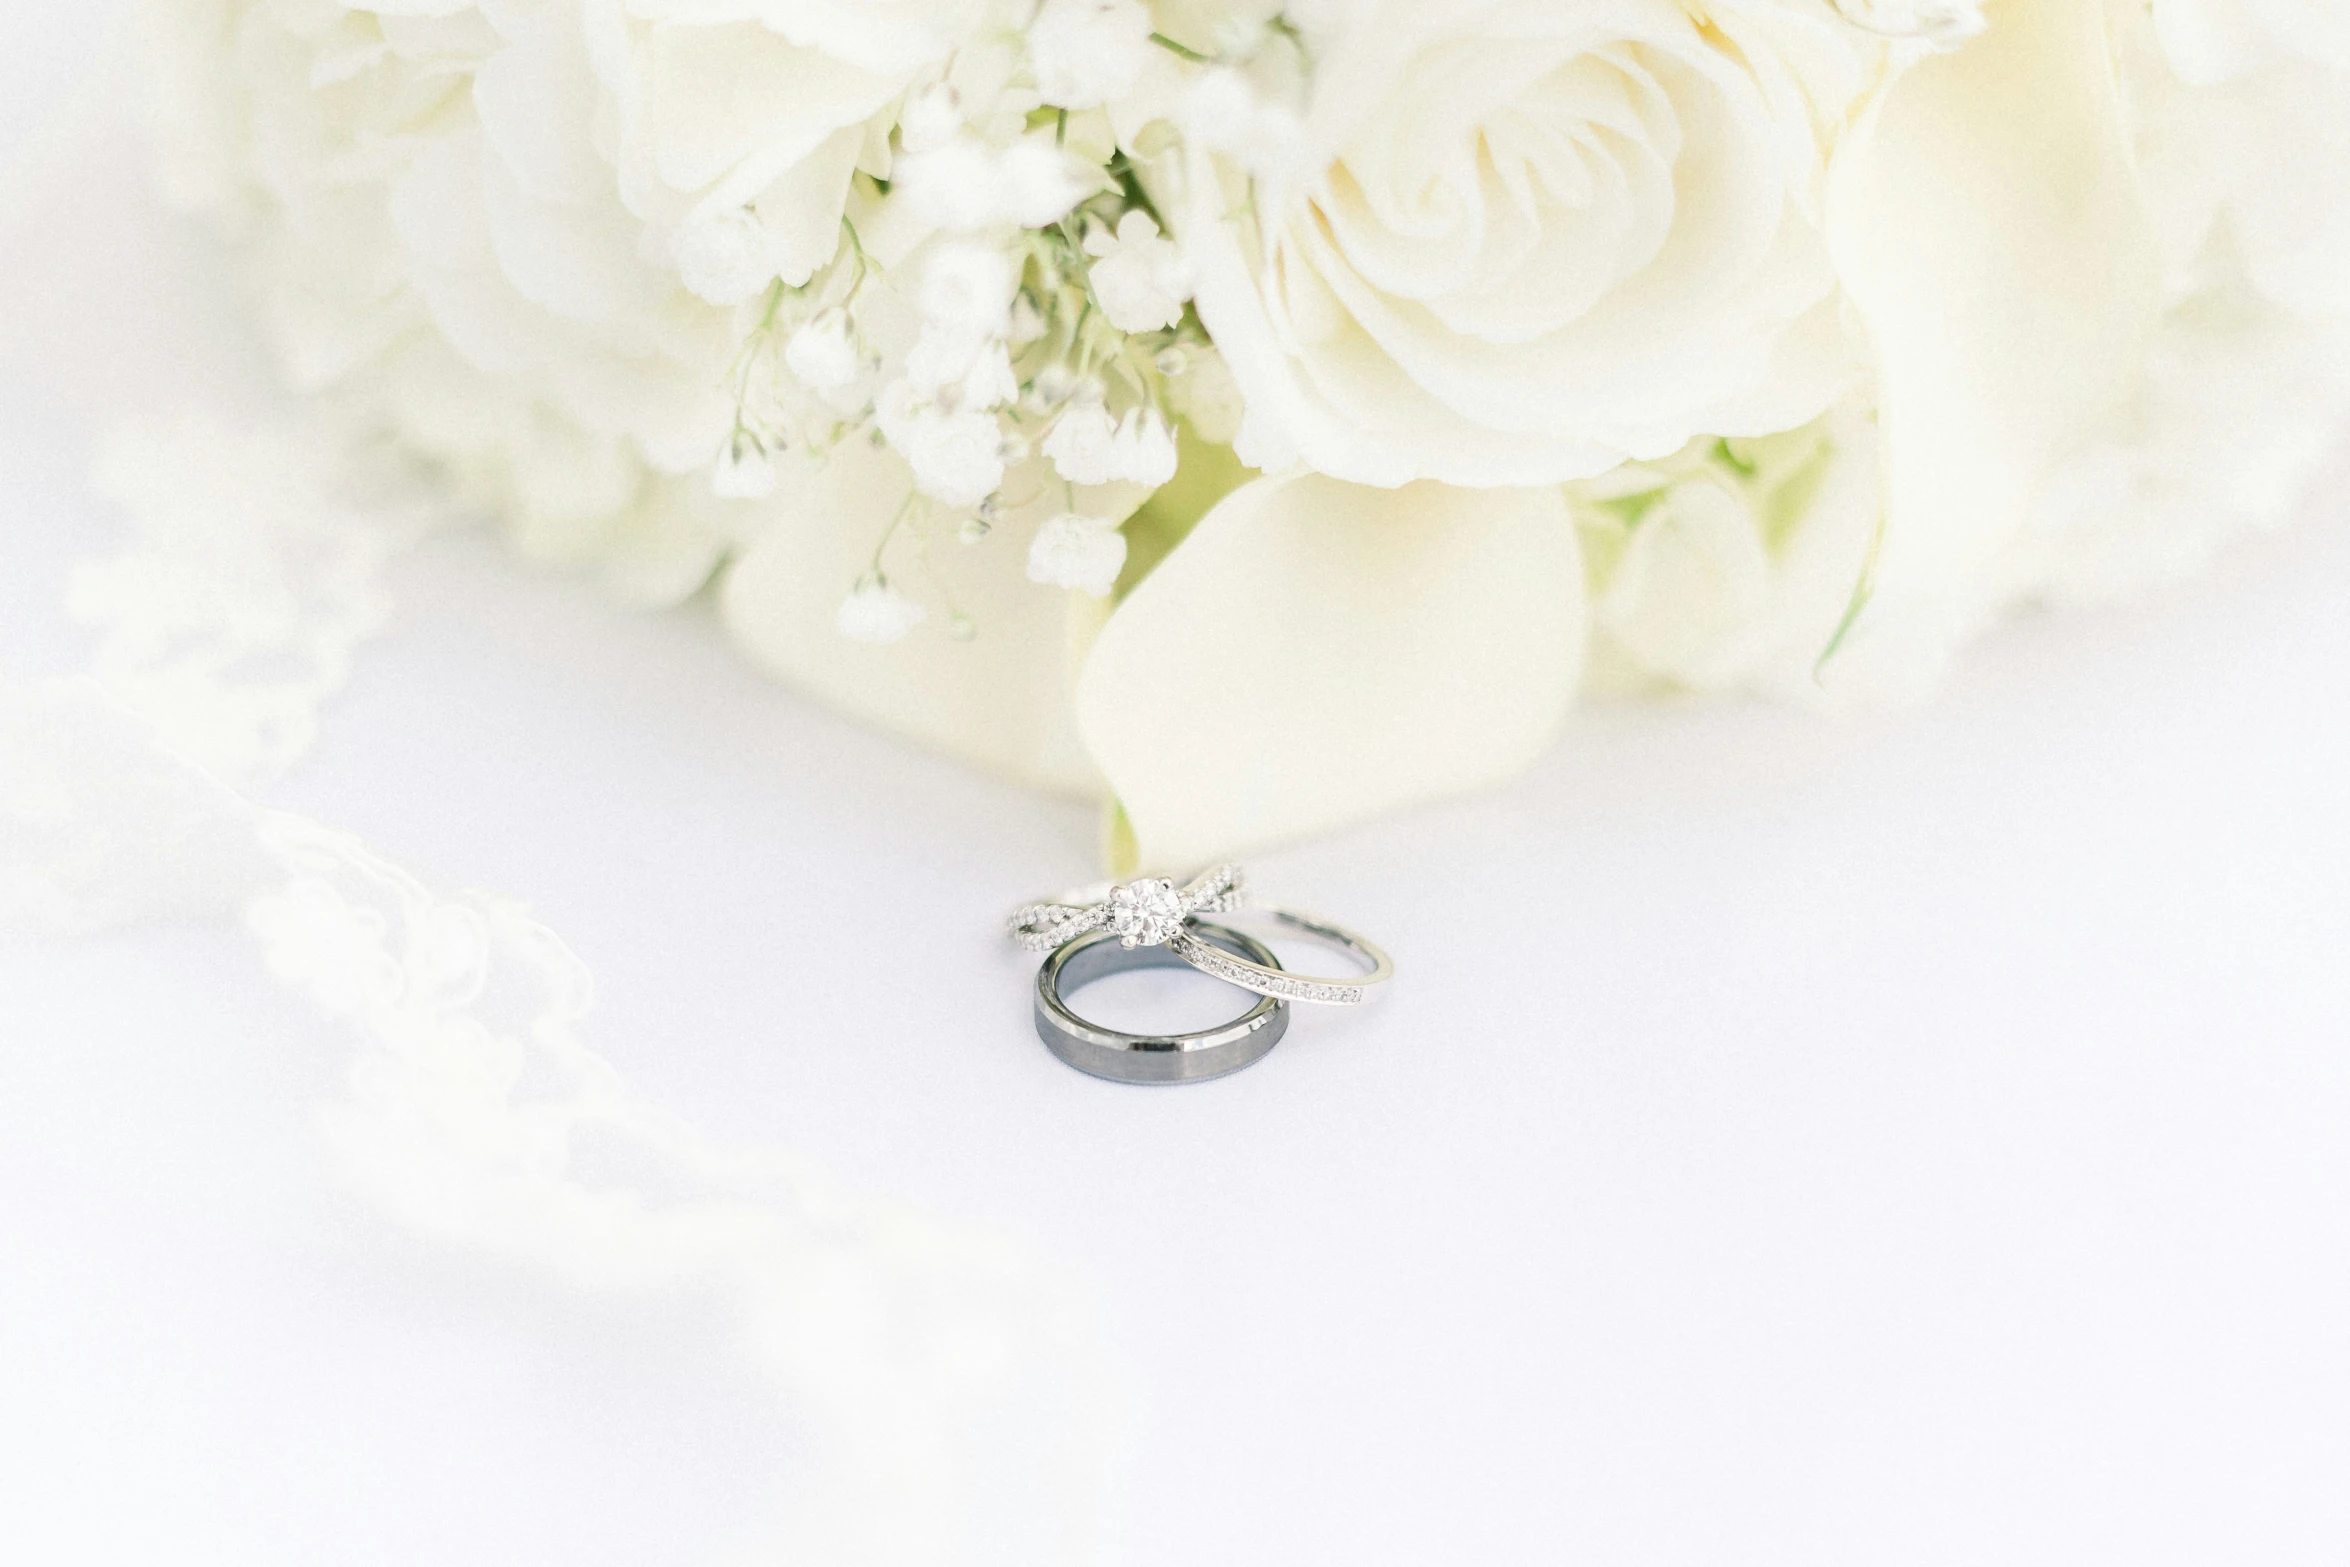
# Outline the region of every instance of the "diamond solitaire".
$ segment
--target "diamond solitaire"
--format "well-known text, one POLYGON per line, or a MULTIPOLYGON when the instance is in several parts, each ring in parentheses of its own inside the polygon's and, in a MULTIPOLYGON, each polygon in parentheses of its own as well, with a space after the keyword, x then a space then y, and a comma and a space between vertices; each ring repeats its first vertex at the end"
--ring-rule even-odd
POLYGON ((1015 911, 1006 924, 1013 941, 1033 951, 1050 952, 1090 932, 1106 930, 1118 936, 1127 948, 1165 945, 1183 929, 1185 921, 1197 915, 1227 912, 1243 905, 1239 868, 1221 864, 1201 874, 1179 889, 1167 878, 1142 879, 1102 890, 1091 889, 1069 895, 1072 901, 1034 902, 1015 911))
POLYGON ((1118 936, 1123 948, 1163 945, 1182 930, 1187 912, 1182 897, 1170 880, 1154 877, 1113 886, 1108 899, 1107 928, 1118 936))

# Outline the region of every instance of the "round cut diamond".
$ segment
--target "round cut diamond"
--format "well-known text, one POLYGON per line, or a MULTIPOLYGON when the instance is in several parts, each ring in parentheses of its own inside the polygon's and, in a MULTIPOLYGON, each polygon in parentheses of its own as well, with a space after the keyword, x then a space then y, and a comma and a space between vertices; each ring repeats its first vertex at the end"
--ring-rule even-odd
POLYGON ((1108 928, 1119 936, 1123 947, 1162 945, 1182 929, 1183 919, 1179 894, 1171 882, 1165 879, 1146 879, 1115 886, 1110 893, 1108 928))

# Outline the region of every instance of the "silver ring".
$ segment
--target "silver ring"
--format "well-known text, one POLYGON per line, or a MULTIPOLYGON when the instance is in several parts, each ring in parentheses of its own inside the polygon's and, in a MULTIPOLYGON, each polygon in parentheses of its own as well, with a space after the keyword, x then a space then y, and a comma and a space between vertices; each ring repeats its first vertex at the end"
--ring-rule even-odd
POLYGON ((1384 950, 1353 932, 1304 915, 1280 910, 1264 910, 1268 916, 1286 926, 1339 947, 1365 962, 1366 971, 1346 979, 1325 979, 1291 974, 1277 963, 1253 962, 1199 938, 1186 928, 1166 940, 1167 949, 1202 971, 1269 998, 1331 1005, 1361 1004, 1370 992, 1393 978, 1394 965, 1384 950))
MULTIPOLYGON (((1186 1034, 1152 1036, 1131 1034, 1086 1021, 1073 1013, 1060 993, 1065 982, 1072 991, 1109 974, 1143 968, 1180 966, 1187 962, 1166 945, 1126 945, 1113 931, 1084 934, 1053 952, 1037 972, 1035 1010, 1036 1028, 1045 1045, 1064 1063, 1096 1077, 1127 1083, 1195 1082, 1217 1077, 1254 1063, 1272 1049, 1286 1030, 1291 1010, 1283 1001, 1264 995, 1240 1018, 1218 1027, 1186 1034)), ((1262 943, 1230 927, 1200 922, 1212 950, 1240 955, 1233 960, 1278 966, 1278 957, 1262 943)))
POLYGON ((1212 867, 1178 889, 1170 879, 1147 878, 1108 887, 1074 901, 1048 901, 1024 905, 1010 916, 1006 926, 1014 942, 1031 951, 1050 952, 1091 931, 1107 929, 1128 948, 1163 944, 1196 915, 1225 912, 1241 907, 1245 900, 1239 867, 1229 864, 1212 867))

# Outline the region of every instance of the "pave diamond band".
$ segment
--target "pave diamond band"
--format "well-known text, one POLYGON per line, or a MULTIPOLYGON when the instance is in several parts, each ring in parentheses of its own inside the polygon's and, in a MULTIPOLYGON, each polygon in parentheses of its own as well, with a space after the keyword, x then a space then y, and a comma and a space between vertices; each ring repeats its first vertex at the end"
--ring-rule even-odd
POLYGON ((1272 999, 1328 1005, 1357 1005, 1394 976, 1393 964, 1383 950, 1356 934, 1305 915, 1269 909, 1265 913, 1285 927, 1341 948, 1366 964, 1365 971, 1348 979, 1327 979, 1291 974, 1277 965, 1258 964, 1200 939, 1187 929, 1170 940, 1167 946, 1191 965, 1215 977, 1272 999))

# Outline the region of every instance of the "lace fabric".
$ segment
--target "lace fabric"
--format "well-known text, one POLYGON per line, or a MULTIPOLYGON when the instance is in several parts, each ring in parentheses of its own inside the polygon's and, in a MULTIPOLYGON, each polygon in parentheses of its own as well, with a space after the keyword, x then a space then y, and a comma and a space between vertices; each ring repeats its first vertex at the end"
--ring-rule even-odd
MULTIPOLYGON (((444 894, 345 833, 257 805, 156 741, 156 728, 90 678, 34 684, 0 680, 0 928, 58 938, 143 920, 241 917, 268 972, 343 1025, 355 1045, 344 1094, 320 1118, 327 1151, 340 1176, 406 1230, 583 1290, 629 1299, 684 1298, 714 1308, 753 1363, 826 1436, 833 1462, 819 1484, 792 1488, 821 1502, 777 1545, 797 1561, 1085 1560, 1106 1486, 1109 1385, 1082 1290, 1012 1244, 849 1193, 779 1150, 724 1148, 637 1094, 580 1033, 594 993, 587 965, 517 901, 486 893, 444 894)), ((205 712, 243 717, 257 731, 220 754, 284 759, 285 704, 225 690, 202 693, 205 712)), ((231 682, 233 662, 200 676, 201 662, 180 665, 175 682, 231 682)), ((206 598, 172 594, 176 611, 206 598)))
MULTIPOLYGON (((0 670, 0 934, 63 940, 160 920, 243 921, 261 968, 336 1020, 353 1045, 344 1093, 319 1117, 328 1158, 339 1175, 403 1229, 582 1292, 700 1302, 824 1441, 827 1469, 787 1488, 808 1501, 773 1548, 789 1561, 1045 1563, 1091 1559, 1099 1538, 1115 1400, 1082 1288, 1016 1244, 844 1191, 786 1152, 720 1146, 637 1093, 584 1036, 594 985, 585 963, 517 901, 484 892, 450 894, 330 826, 268 809, 250 796, 300 760, 317 738, 319 713, 391 610, 384 572, 441 514, 326 403, 299 405, 252 395, 246 365, 207 359, 199 341, 129 405, 109 396, 110 432, 97 441, 93 487, 125 520, 121 547, 74 570, 65 611, 96 634, 86 676, 30 682, 0 670)), ((38 380, 44 358, 18 343, 2 369, 38 380)))

